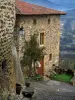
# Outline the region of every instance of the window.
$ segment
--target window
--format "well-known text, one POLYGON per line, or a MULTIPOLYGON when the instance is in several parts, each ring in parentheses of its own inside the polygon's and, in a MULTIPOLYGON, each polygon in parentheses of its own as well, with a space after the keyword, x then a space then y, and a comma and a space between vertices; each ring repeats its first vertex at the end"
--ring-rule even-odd
POLYGON ((46 17, 47 19, 47 14, 46 17))
POLYGON ((44 33, 40 33, 40 45, 44 44, 44 33))
POLYGON ((53 60, 52 59, 52 54, 49 54, 49 61, 53 60))
POLYGON ((50 17, 48 20, 48 24, 50 24, 50 17))
POLYGON ((55 18, 53 20, 56 24, 56 18, 55 18))
POLYGON ((2 62, 2 70, 5 70, 7 65, 6 63, 6 59, 5 58, 2 62))
POLYGON ((35 20, 34 18, 33 23, 35 26, 37 22, 36 23, 36 19, 35 20))

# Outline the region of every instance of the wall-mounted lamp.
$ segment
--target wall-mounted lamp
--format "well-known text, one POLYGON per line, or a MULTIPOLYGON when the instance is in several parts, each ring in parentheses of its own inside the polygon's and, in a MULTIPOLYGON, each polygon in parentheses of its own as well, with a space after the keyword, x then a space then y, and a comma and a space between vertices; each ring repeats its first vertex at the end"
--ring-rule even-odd
POLYGON ((25 33, 23 26, 19 29, 19 34, 22 35, 26 34, 25 33))

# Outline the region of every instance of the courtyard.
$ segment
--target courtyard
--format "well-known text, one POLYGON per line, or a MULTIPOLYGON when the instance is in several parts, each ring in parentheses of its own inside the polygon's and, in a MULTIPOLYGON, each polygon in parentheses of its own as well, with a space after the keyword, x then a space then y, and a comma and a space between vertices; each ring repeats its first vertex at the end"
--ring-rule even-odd
MULTIPOLYGON (((51 80, 46 80, 48 81, 35 81, 31 82, 31 87, 35 88, 34 89, 34 94, 31 100, 75 100, 75 87, 70 84, 62 82, 55 81, 51 80)), ((26 100, 30 100, 27 98, 23 97, 23 96, 21 93, 18 97, 18 95, 15 96, 17 97, 16 100, 22 100, 20 99, 26 100)), ((25 88, 24 86, 23 90, 25 88)))
POLYGON ((32 86, 33 86, 35 91, 34 95, 36 96, 36 100, 75 100, 75 87, 67 83, 55 81, 49 80, 47 81, 33 82, 32 81, 32 86))

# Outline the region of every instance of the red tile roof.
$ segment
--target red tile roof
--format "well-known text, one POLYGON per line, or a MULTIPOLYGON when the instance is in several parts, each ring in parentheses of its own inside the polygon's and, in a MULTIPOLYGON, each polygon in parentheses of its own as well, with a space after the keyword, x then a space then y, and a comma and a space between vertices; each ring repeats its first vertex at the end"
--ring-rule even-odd
POLYGON ((56 14, 63 15, 67 13, 64 12, 55 10, 48 8, 47 8, 40 6, 28 3, 18 0, 16 0, 16 13, 18 14, 31 15, 37 15, 50 14, 56 14))

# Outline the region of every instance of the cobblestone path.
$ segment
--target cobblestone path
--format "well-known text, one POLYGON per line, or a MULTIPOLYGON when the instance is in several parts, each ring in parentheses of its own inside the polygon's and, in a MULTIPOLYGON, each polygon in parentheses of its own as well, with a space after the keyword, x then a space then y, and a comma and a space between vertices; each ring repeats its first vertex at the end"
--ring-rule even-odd
POLYGON ((59 82, 51 84, 51 81, 49 85, 49 82, 33 82, 32 85, 35 89, 34 88, 35 92, 34 97, 35 95, 35 100, 75 100, 75 87, 72 86, 68 84, 64 83, 61 82, 59 85, 59 82), (69 90, 68 88, 69 86, 69 90))

